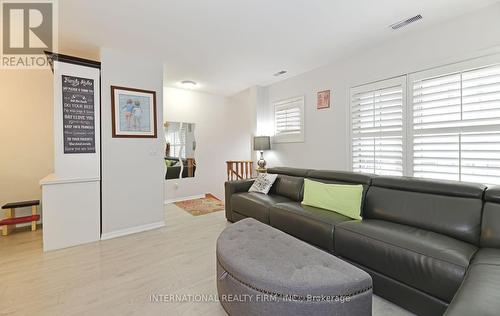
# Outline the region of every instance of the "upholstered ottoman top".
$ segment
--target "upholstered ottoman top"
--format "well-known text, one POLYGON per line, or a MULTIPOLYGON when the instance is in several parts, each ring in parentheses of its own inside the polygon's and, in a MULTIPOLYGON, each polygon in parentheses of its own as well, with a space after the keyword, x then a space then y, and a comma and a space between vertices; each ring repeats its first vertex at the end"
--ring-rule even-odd
POLYGON ((217 255, 218 265, 233 278, 253 290, 264 293, 280 296, 294 297, 300 300, 306 300, 312 296, 343 297, 353 297, 364 293, 369 294, 370 306, 371 302, 372 279, 367 273, 336 257, 269 226, 250 218, 247 218, 229 226, 220 235, 217 242, 217 255))

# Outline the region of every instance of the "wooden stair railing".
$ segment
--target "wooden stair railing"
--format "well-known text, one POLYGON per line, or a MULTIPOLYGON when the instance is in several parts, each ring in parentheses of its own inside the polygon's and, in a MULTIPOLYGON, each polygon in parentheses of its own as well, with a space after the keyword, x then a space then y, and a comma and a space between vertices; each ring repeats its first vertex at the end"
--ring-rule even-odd
POLYGON ((228 181, 247 179, 251 178, 253 174, 253 161, 249 160, 244 160, 240 161, 226 161, 227 169, 227 173, 228 181))
POLYGON ((195 159, 193 158, 186 158, 188 171, 188 177, 194 177, 194 167, 196 166, 195 159))

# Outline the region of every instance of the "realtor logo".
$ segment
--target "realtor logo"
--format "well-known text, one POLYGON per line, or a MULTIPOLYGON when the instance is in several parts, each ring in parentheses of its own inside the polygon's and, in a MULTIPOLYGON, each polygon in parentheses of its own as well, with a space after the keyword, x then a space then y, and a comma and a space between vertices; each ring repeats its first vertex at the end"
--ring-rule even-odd
POLYGON ((57 12, 55 9, 56 1, 25 1, 6 0, 1 1, 2 31, 2 43, 1 68, 22 69, 30 69, 39 68, 46 69, 49 65, 46 57, 43 51, 56 51, 57 38, 56 27, 57 12))

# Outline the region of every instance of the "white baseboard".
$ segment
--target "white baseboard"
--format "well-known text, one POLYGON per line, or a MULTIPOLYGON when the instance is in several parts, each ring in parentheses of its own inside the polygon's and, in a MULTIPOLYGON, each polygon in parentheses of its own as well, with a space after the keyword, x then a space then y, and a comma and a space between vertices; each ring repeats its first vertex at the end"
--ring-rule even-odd
POLYGON ((157 222, 149 224, 138 226, 133 227, 115 231, 107 233, 103 233, 101 236, 101 240, 106 240, 114 238, 142 232, 154 229, 160 228, 165 226, 165 221, 160 221, 162 222, 157 222))
POLYGON ((170 199, 165 200, 164 202, 165 206, 166 204, 170 204, 176 202, 184 201, 189 200, 203 198, 205 197, 205 194, 199 194, 201 195, 196 195, 192 196, 182 197, 170 199))

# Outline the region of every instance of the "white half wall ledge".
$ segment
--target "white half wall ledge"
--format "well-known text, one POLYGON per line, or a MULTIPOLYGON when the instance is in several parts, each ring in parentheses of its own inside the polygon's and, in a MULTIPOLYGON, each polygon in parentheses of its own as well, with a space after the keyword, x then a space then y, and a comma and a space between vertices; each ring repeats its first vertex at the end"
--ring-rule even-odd
POLYGON ((169 199, 166 199, 164 203, 165 205, 177 202, 189 200, 196 199, 204 198, 207 195, 203 194, 198 194, 200 195, 195 195, 191 196, 181 197, 169 199))
POLYGON ((162 221, 160 222, 152 223, 133 227, 114 231, 113 232, 103 233, 101 236, 101 240, 107 240, 120 237, 143 232, 160 228, 165 227, 165 223, 166 222, 162 221))

